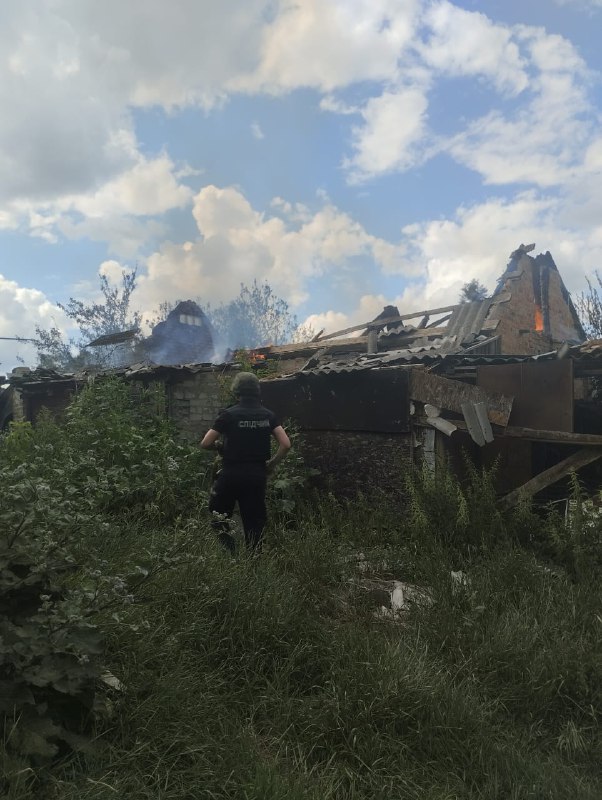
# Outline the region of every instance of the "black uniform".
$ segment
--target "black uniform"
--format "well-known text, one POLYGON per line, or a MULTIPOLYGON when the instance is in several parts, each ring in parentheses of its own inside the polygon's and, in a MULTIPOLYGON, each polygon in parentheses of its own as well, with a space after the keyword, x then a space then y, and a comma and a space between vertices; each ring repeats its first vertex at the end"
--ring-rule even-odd
MULTIPOLYGON (((209 504, 210 511, 231 517, 236 502, 238 502, 247 545, 254 548, 259 547, 266 521, 265 495, 267 474, 266 464, 271 454, 271 433, 279 424, 274 413, 261 405, 259 399, 241 398, 238 404, 228 408, 219 415, 212 427, 223 436, 223 466, 212 488, 209 504)), ((215 527, 221 531, 220 539, 225 546, 233 551, 233 541, 226 531, 226 525, 216 522, 215 527)))

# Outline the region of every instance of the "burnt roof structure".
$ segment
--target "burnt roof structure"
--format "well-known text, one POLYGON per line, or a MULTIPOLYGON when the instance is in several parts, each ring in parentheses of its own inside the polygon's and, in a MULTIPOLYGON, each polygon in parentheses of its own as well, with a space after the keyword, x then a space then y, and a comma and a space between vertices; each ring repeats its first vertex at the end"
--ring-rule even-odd
POLYGON ((142 351, 149 360, 157 364, 166 365, 189 363, 198 363, 211 361, 214 348, 213 337, 210 323, 208 318, 197 303, 189 300, 181 302, 173 309, 165 320, 159 323, 153 328, 151 336, 144 340, 141 347, 142 351))
POLYGON ((390 305, 374 320, 333 333, 316 337, 311 343, 260 348, 256 352, 267 360, 277 359, 283 364, 282 372, 307 371, 334 372, 375 363, 433 363, 450 355, 493 356, 497 355, 534 356, 555 351, 565 342, 570 346, 582 343, 586 337, 572 301, 550 252, 533 257, 529 254, 535 245, 521 245, 513 253, 492 297, 479 301, 462 303, 390 316, 398 310, 390 305))

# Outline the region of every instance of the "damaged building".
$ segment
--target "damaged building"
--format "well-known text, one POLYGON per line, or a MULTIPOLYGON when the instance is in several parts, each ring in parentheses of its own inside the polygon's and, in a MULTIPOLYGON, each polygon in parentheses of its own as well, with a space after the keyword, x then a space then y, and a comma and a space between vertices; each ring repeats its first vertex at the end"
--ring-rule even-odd
MULTIPOLYGON (((552 490, 567 473, 594 463, 602 454, 602 416, 599 402, 591 399, 591 379, 602 374, 602 342, 588 342, 569 294, 550 253, 532 256, 533 244, 514 250, 491 298, 402 314, 388 306, 376 320, 303 343, 260 348, 249 354, 271 375, 262 381, 264 402, 283 418, 292 420, 305 437, 306 460, 320 471, 322 483, 346 494, 377 488, 399 493, 409 470, 422 463, 436 470, 444 465, 461 475, 466 452, 476 465, 490 466, 498 462, 498 491, 505 505, 516 503, 518 489, 533 495, 552 490)), ((235 364, 186 363, 187 349, 175 350, 170 357, 179 353, 179 364, 141 364, 118 371, 125 380, 163 385, 167 412, 185 438, 197 442, 216 416, 222 403, 224 381, 239 367, 235 364)), ((11 376, 9 390, 0 395, 0 425, 11 419, 34 419, 43 405, 58 412, 87 377, 44 374, 40 370, 11 376)), ((171 313, 180 316, 189 312, 179 307, 171 313)))
POLYGON ((160 365, 172 365, 186 363, 201 363, 210 361, 214 351, 213 336, 209 319, 196 302, 188 300, 177 304, 164 321, 159 322, 153 327, 151 335, 140 343, 140 355, 147 360, 160 365))
POLYGON ((263 382, 264 402, 278 413, 293 418, 303 432, 310 461, 324 477, 349 494, 372 485, 394 492, 402 490, 405 473, 417 464, 446 465, 461 474, 465 452, 477 466, 498 466, 498 490, 509 505, 517 500, 516 489, 535 494, 550 487, 572 470, 593 462, 602 454, 602 419, 597 402, 588 400, 590 379, 602 370, 602 343, 585 342, 585 332, 550 252, 532 257, 533 244, 514 251, 491 299, 377 318, 373 322, 321 337, 307 344, 265 348, 257 352, 268 362, 277 359, 279 376, 263 382))

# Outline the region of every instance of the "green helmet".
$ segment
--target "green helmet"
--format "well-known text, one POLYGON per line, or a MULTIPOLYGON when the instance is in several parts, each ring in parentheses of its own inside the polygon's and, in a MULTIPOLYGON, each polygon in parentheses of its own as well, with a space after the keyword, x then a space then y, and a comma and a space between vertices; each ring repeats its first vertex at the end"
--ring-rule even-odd
POLYGON ((258 397, 260 394, 260 384, 256 375, 250 372, 240 372, 234 377, 232 384, 232 392, 236 397, 245 396, 249 396, 258 397))

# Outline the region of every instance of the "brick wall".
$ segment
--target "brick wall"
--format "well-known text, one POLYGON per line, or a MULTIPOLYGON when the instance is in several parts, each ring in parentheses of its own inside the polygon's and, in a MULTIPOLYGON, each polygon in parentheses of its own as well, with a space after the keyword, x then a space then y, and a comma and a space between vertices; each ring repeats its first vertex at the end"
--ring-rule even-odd
POLYGON ((190 374, 184 373, 178 381, 172 380, 166 387, 168 415, 184 438, 190 441, 198 441, 211 426, 220 410, 229 404, 228 394, 229 382, 236 371, 222 368, 190 374))
POLYGON ((498 320, 497 327, 491 332, 501 335, 501 352, 508 354, 536 354, 553 350, 566 340, 581 340, 581 336, 575 325, 575 321, 568 303, 568 296, 559 273, 554 267, 542 265, 541 269, 547 273, 547 297, 549 333, 535 331, 535 311, 536 301, 534 287, 539 279, 540 264, 528 255, 522 255, 514 272, 507 275, 501 292, 510 296, 497 304, 494 299, 489 321, 498 320))

